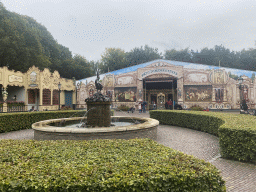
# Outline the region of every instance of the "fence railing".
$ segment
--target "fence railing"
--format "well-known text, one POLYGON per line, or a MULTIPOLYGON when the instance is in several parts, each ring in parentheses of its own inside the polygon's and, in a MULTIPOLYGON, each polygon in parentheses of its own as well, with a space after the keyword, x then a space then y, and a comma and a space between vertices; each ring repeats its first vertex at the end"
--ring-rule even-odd
MULTIPOLYGON (((27 105, 21 106, 8 106, 7 104, 7 113, 16 112, 28 112, 29 110, 29 108, 30 110, 32 106, 27 105)), ((82 104, 73 104, 71 108, 74 110, 84 110, 86 109, 86 105, 82 104)), ((4 112, 3 107, 4 106, 0 106, 0 113, 3 113, 4 112)), ((62 105, 61 108, 65 106, 66 105, 62 105)), ((37 107, 37 108, 41 106, 42 105, 38 106, 37 107)), ((57 110, 59 109, 54 109, 57 110)))
POLYGON ((23 112, 28 111, 27 108, 27 106, 23 105, 25 106, 7 106, 7 112, 23 112))

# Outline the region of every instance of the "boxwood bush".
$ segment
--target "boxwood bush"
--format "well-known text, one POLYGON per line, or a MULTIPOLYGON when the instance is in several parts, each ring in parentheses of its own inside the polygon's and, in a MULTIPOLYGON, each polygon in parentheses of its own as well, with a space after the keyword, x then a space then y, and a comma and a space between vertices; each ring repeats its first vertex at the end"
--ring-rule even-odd
POLYGON ((48 119, 64 118, 73 117, 77 117, 85 115, 85 111, 77 110, 71 110, 69 111, 52 111, 34 112, 30 112, 10 113, 1 113, 0 116, 0 133, 14 131, 26 129, 31 129, 31 125, 36 122, 48 119))
POLYGON ((158 120, 162 124, 175 125, 177 126, 195 129, 199 131, 202 131, 218 136, 219 138, 221 157, 231 159, 247 162, 256 163, 256 118, 255 116, 235 114, 212 112, 185 111, 171 111, 160 110, 156 111, 150 111, 150 117, 158 120))
MULTIPOLYGON (((1 113, 0 116, 0 133, 15 131, 26 129, 31 129, 31 125, 36 122, 49 119, 63 118, 76 117, 80 117, 84 116, 86 111, 78 110, 71 110, 67 111, 66 110, 62 111, 50 111, 34 112, 30 112, 10 113, 1 113)), ((114 110, 111 110, 111 116, 115 115, 114 114, 114 110)))
POLYGON ((107 191, 111 192, 116 191, 175 191, 190 192, 195 191, 199 192, 212 191, 216 192, 221 191, 226 191, 224 180, 221 178, 219 170, 209 163, 189 155, 184 154, 149 139, 135 139, 131 140, 99 140, 83 141, 63 140, 53 141, 17 140, 0 140, 0 191, 91 191, 107 191))

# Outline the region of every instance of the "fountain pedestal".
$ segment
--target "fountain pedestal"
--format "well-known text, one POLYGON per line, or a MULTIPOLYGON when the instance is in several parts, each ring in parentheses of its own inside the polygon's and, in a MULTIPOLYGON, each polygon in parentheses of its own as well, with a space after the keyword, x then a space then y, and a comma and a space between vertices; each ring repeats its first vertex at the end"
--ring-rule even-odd
POLYGON ((87 101, 87 112, 88 110, 87 117, 87 126, 98 127, 110 127, 111 123, 111 112, 110 108, 111 102, 109 101, 101 101, 91 102, 87 101))

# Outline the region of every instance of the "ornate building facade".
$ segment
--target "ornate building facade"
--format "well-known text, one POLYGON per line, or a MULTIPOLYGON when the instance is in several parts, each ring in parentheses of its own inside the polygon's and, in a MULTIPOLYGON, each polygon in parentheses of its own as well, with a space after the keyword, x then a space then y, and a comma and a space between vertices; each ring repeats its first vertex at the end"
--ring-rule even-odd
MULTIPOLYGON (((42 111, 45 110, 58 110, 60 106, 65 106, 72 107, 76 102, 76 88, 75 83, 73 80, 61 78, 58 72, 51 73, 48 68, 41 71, 36 67, 32 66, 26 73, 17 72, 10 70, 6 67, 0 68, 0 85, 1 89, 0 94, 0 98, 2 106, 1 108, 1 112, 10 112, 15 111, 15 104, 23 104, 23 108, 22 111, 26 111, 31 109, 32 107, 36 110, 42 111), (60 84, 61 86, 60 91, 58 85, 60 84), (13 109, 10 108, 11 105, 13 109)), ((20 109, 16 107, 16 111, 20 109)))
MULTIPOLYGON (((113 107, 117 107, 121 105, 125 105, 131 107, 135 105, 139 101, 145 101, 148 103, 147 108, 152 110, 154 102, 156 104, 158 109, 164 109, 164 105, 169 99, 181 105, 185 109, 195 105, 211 109, 240 109, 241 96, 244 100, 245 99, 249 108, 254 109, 256 100, 255 96, 256 92, 256 85, 249 76, 243 75, 243 89, 240 89, 238 81, 230 77, 226 68, 212 67, 180 62, 165 60, 156 60, 151 62, 146 63, 115 71, 101 75, 103 87, 103 93, 109 95, 112 99, 113 103, 113 107), (199 65, 202 69, 199 69, 199 65)), ((96 91, 95 86, 95 77, 91 77, 83 80, 77 81, 77 103, 85 107, 86 107, 85 99, 96 91)), ((245 74, 251 74, 254 72, 245 71, 245 74)), ((241 75, 244 70, 237 70, 241 75)), ((236 69, 230 69, 233 73, 236 69)))

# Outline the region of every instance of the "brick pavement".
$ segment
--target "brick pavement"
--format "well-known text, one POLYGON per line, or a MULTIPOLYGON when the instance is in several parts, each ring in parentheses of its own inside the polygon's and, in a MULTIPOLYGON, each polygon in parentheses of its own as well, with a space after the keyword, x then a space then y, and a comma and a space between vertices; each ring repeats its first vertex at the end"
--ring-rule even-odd
MULTIPOLYGON (((159 125, 157 142, 166 146, 194 156, 209 162, 216 166, 221 172, 223 178, 226 182, 227 192, 256 192, 256 165, 229 160, 223 159, 220 157, 218 141, 218 138, 210 134, 190 129, 173 126, 163 125, 159 125)), ((30 130, 25 130, 7 133, 0 134, 0 139, 34 139, 34 133, 32 129, 28 129, 30 130)), ((135 113, 119 112, 115 112, 115 116, 128 116, 145 117, 149 117, 149 112, 140 114, 136 111, 135 113)))

